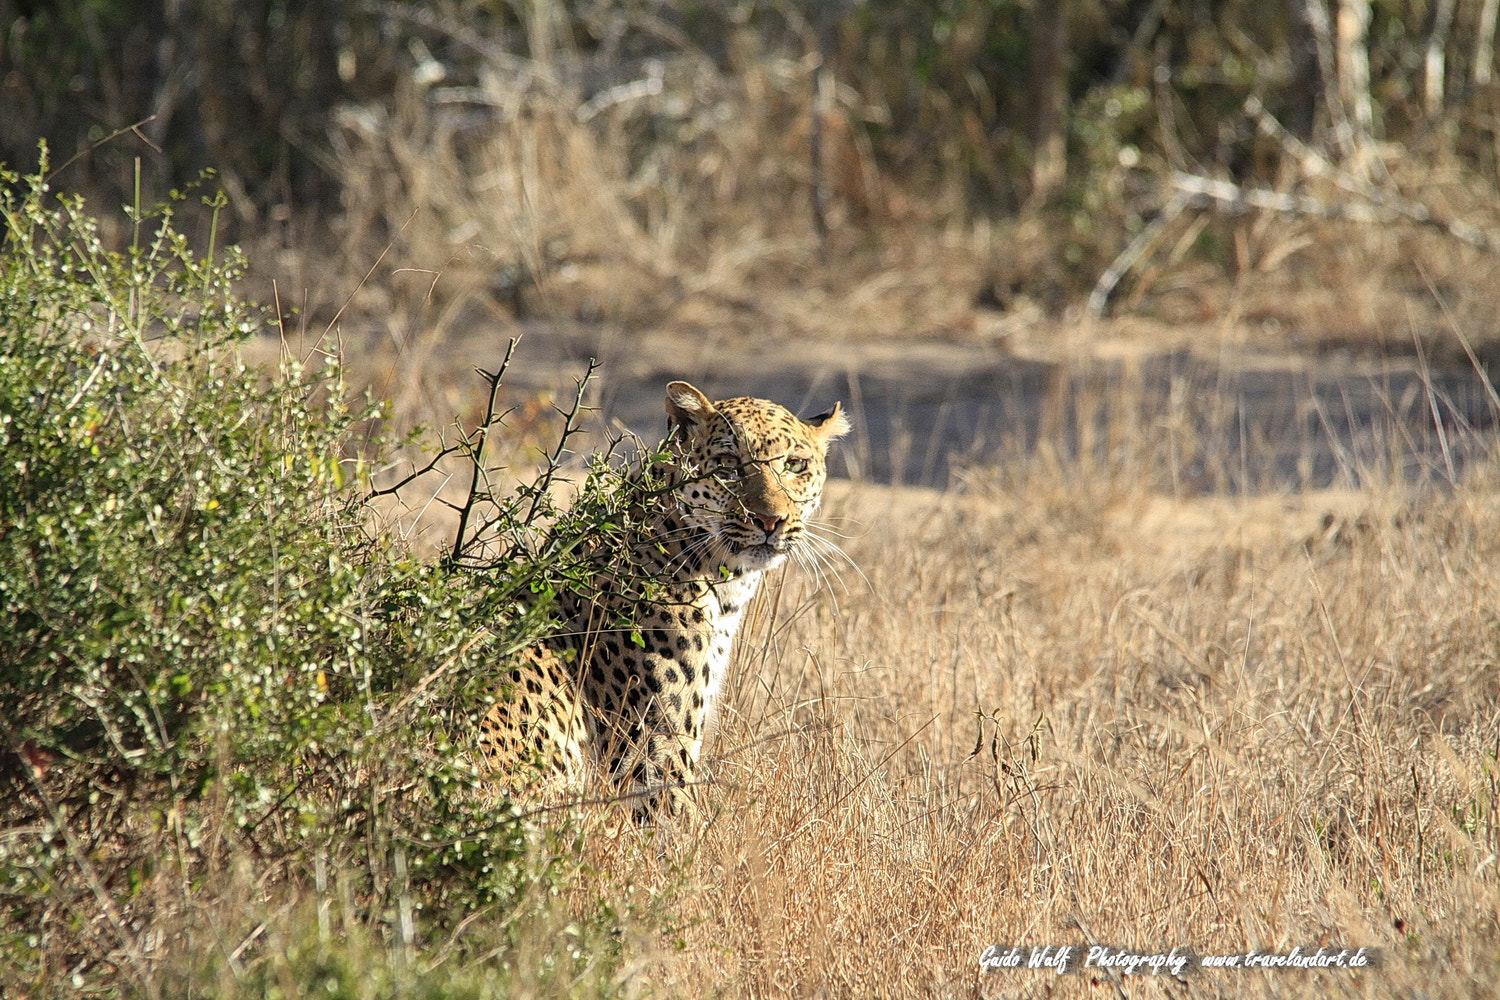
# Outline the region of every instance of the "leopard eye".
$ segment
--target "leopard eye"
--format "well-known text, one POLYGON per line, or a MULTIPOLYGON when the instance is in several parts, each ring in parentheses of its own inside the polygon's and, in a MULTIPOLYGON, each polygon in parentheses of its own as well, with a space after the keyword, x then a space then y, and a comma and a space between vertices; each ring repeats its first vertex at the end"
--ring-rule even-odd
POLYGON ((785 469, 789 472, 795 474, 802 474, 808 471, 810 463, 809 459, 800 457, 798 458, 790 458, 785 463, 785 469))
POLYGON ((737 457, 724 455, 714 457, 711 461, 710 475, 722 482, 729 483, 738 481, 743 477, 737 457))

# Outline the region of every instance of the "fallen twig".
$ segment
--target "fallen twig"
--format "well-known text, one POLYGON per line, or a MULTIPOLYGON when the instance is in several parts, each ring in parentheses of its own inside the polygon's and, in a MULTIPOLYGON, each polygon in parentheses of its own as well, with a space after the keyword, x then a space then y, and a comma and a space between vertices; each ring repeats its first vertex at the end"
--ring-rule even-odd
POLYGON ((1446 219, 1426 205, 1357 178, 1336 166, 1320 153, 1307 146, 1286 130, 1277 119, 1268 112, 1254 95, 1245 100, 1244 108, 1262 133, 1277 140, 1297 161, 1309 177, 1327 177, 1342 189, 1390 212, 1390 216, 1381 217, 1381 222, 1397 216, 1444 232, 1453 238, 1489 253, 1500 255, 1500 240, 1474 226, 1460 221, 1446 219))
POLYGON ((1484 252, 1500 256, 1500 239, 1469 223, 1444 217, 1427 205, 1354 176, 1293 136, 1266 110, 1257 97, 1250 96, 1243 107, 1263 134, 1275 138, 1299 165, 1305 178, 1326 178, 1356 200, 1340 201, 1238 184, 1229 181, 1175 171, 1170 176, 1171 195, 1157 216, 1137 233, 1096 282, 1086 305, 1086 315, 1093 319, 1103 315, 1114 289, 1170 224, 1187 208, 1214 206, 1230 212, 1264 211, 1369 224, 1403 221, 1439 231, 1449 237, 1484 252))
POLYGON ((1180 192, 1173 196, 1159 214, 1138 233, 1097 280, 1086 304, 1086 314, 1091 318, 1097 318, 1102 315, 1109 298, 1117 284, 1134 265, 1165 228, 1187 207, 1191 198, 1180 192))

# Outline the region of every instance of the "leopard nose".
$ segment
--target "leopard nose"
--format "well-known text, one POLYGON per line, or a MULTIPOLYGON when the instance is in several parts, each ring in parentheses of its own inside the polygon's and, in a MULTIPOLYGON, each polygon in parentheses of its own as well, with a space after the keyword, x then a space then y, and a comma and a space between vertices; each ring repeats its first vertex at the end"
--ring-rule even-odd
POLYGON ((772 514, 751 513, 752 519, 761 526, 768 535, 774 532, 785 520, 784 516, 772 514))

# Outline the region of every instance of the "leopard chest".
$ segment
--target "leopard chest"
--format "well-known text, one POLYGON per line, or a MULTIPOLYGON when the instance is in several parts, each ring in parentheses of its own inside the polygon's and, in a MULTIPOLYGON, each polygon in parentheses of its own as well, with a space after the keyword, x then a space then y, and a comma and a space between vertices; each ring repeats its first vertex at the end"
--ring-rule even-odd
POLYGON ((746 607, 758 587, 761 573, 741 574, 727 580, 676 585, 647 609, 637 609, 635 628, 598 629, 598 623, 612 616, 605 609, 580 607, 570 616, 587 669, 581 671, 584 698, 596 719, 615 724, 624 723, 627 730, 671 730, 698 741, 711 718, 729 666, 734 638, 746 607))

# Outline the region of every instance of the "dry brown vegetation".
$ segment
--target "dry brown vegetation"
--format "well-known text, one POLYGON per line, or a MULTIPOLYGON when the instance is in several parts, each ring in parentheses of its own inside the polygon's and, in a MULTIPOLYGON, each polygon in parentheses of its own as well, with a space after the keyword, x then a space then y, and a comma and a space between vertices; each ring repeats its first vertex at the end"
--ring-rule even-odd
POLYGON ((400 351, 409 373, 429 365, 437 345, 574 322, 720 338, 938 339, 980 345, 1054 341, 1122 250, 1151 232, 1107 303, 1110 315, 1147 319, 1114 332, 1161 347, 1204 325, 1269 351, 1345 348, 1381 355, 1453 349, 1441 301, 1493 361, 1492 291, 1497 281, 1496 86, 1479 3, 1454 5, 1396 0, 1346 6, 1376 13, 1368 37, 1339 30, 1337 66, 1308 64, 1311 3, 1190 7, 1086 2, 1058 8, 1025 0, 900 3, 483 2, 320 4, 285 11, 268 0, 198 9, 152 0, 17 6, 2 49, 16 110, 0 141, 13 163, 29 160, 38 134, 75 161, 65 177, 112 206, 131 190, 137 155, 148 201, 213 165, 230 199, 224 220, 250 249, 257 296, 270 300, 273 282, 289 326, 400 351), (1180 174, 1260 196, 1317 202, 1331 211, 1280 212, 1201 197, 1172 211, 1180 174), (1361 51, 1374 131, 1351 141, 1331 87, 1361 51), (1051 138, 1038 135, 1042 89, 1065 102, 1051 138), (1045 36, 1067 48, 1046 67, 1033 58, 1045 36))
POLYGON ((603 884, 586 880, 579 893, 643 898, 665 891, 666 932, 639 940, 635 981, 645 995, 754 997, 1135 995, 1466 996, 1484 992, 1500 973, 1500 832, 1496 826, 1500 697, 1496 483, 1482 475, 1449 496, 1390 489, 1180 500, 1144 488, 1143 470, 1037 463, 1023 472, 974 475, 965 491, 945 494, 854 485, 836 489, 829 521, 861 570, 820 593, 794 572, 765 594, 739 654, 738 678, 712 748, 714 820, 699 834, 681 833, 663 866, 651 848, 597 836, 585 849, 603 884), (1385 963, 1374 971, 1204 971, 1185 987, 1026 971, 978 972, 985 946, 1091 943, 1151 951, 1180 946, 1205 954, 1351 945, 1381 948, 1385 963))
MULTIPOLYGON (((566 900, 585 917, 609 907, 634 914, 579 977, 603 992, 669 997, 1157 995, 1473 996, 1500 979, 1500 477, 1473 464, 1453 489, 1366 476, 1367 489, 1224 497, 1173 492, 1183 460, 1164 447, 1104 466, 1073 458, 1062 431, 1012 466, 975 470, 949 494, 836 483, 827 519, 854 563, 833 580, 790 571, 772 585, 740 641, 736 680, 709 751, 708 826, 638 835, 588 826, 566 900), (1381 948, 1385 964, 1371 972, 1205 972, 1183 987, 978 969, 986 945, 1089 944, 1216 953, 1350 945, 1381 948)), ((579 328, 641 348, 649 339, 731 354, 876 346, 908 364, 932 343, 1059 362, 1183 349, 1263 351, 1285 365, 1333 349, 1470 364, 1453 329, 1466 330, 1482 364, 1500 357, 1493 313, 1498 258, 1431 228, 1191 205, 1159 230, 1114 291, 1109 319, 1086 326, 1073 319, 1103 269, 1164 209, 1174 169, 1340 202, 1337 179, 1313 176, 1215 90, 1184 85, 1185 72, 1224 61, 1220 47, 1181 57, 1159 86, 1146 59, 1120 88, 1087 76, 1090 99, 1073 113, 1068 187, 1033 205, 1016 78, 982 79, 956 49, 937 80, 915 83, 911 51, 874 52, 880 24, 847 26, 820 81, 814 44, 785 5, 786 28, 724 26, 711 45, 667 35, 583 86, 592 53, 547 45, 469 52, 453 17, 378 38, 383 89, 349 93, 313 116, 338 210, 311 211, 298 190, 235 197, 259 297, 278 304, 293 353, 338 345, 354 380, 390 402, 396 429, 478 419, 473 365, 493 367, 509 336, 579 328), (813 107, 821 113, 827 234, 813 220, 813 107), (449 77, 419 80, 416 38, 449 77)), ((169 865, 140 894, 168 916, 139 936, 165 953, 163 978, 227 996, 280 974, 288 995, 321 971, 306 941, 346 940, 354 969, 420 968, 438 996, 456 994, 448 969, 482 976, 515 959, 500 995, 580 993, 548 948, 569 936, 541 878, 511 918, 492 908, 412 931, 393 903, 363 923, 354 885, 391 885, 385 870, 284 870, 242 852, 179 911, 169 865), (458 957, 460 932, 478 927, 520 947, 458 957)), ((1474 103, 1339 164, 1375 190, 1496 233, 1493 91, 1476 90, 1474 103)), ((514 470, 550 432, 550 399, 518 397, 505 443, 514 470)), ((107 906, 69 911, 117 964, 107 906)), ((1005 5, 956 4, 972 29, 1005 5)), ((403 497, 417 521, 436 514, 429 494, 403 497)), ((1017 34, 992 24, 990 66, 1017 34)), ((389 760, 391 787, 405 787, 410 761, 389 760)), ((1185 39, 1188 8, 1162 4, 1185 39)), ((351 995, 400 994, 390 978, 351 995)), ((899 37, 936 37, 922 17, 899 37)))
MULTIPOLYGON (((745 632, 701 797, 713 818, 702 828, 623 832, 612 808, 574 844, 547 839, 568 879, 528 881, 517 911, 491 905, 423 924, 410 914, 428 904, 372 865, 367 881, 390 889, 391 905, 361 918, 360 867, 339 857, 304 871, 266 865, 244 850, 189 892, 168 876, 146 880, 136 902, 182 892, 139 940, 154 950, 139 981, 230 993, 281 977, 286 996, 339 960, 347 995, 399 995, 392 969, 419 971, 429 996, 463 995, 451 981, 491 975, 491 995, 800 996, 997 996, 1177 990, 1111 982, 1108 975, 978 971, 985 946, 1101 943, 1151 951, 1179 946, 1204 954, 1348 946, 1381 948, 1386 961, 1375 971, 1205 971, 1185 993, 1470 996, 1500 976, 1500 801, 1499 482, 1491 465, 1471 461, 1458 484, 1408 483, 1365 469, 1363 491, 1214 496, 1172 487, 1208 449, 1125 387, 1072 397, 1028 456, 970 474, 948 494, 835 483, 824 528, 859 567, 776 579, 745 632), (623 932, 606 942, 576 931, 605 909, 623 932), (601 951, 571 973, 554 949, 578 943, 601 951), (452 943, 479 928, 500 942, 477 956, 452 943), (1100 449, 1069 442, 1067 427, 1099 429, 1100 449), (560 928, 554 891, 586 919, 560 928)), ((438 376, 464 357, 418 295, 411 306, 413 337, 374 351, 346 341, 355 377, 394 399, 400 426, 472 411, 473 399, 438 376)), ((407 788, 412 760, 382 759, 381 794, 407 788)), ((511 447, 546 424, 544 406, 518 412, 511 447)), ((78 904, 109 962, 122 962, 99 915, 78 904)), ((1481 431, 1454 428, 1470 456, 1487 453, 1481 431)), ((1079 344, 1098 330, 1061 328, 1079 344)))
MULTIPOLYGON (((1111 98, 1136 109, 1101 124, 1080 113, 1069 189, 1052 203, 997 211, 975 206, 963 137, 931 178, 900 169, 888 149, 893 81, 852 61, 819 104, 822 173, 810 167, 816 61, 793 58, 778 41, 748 32, 733 37, 722 60, 691 47, 618 70, 620 81, 589 96, 567 79, 577 68, 562 56, 477 72, 472 86, 403 81, 385 100, 340 105, 330 117, 328 167, 344 195, 329 227, 305 232, 294 222, 259 236, 250 258, 261 298, 276 281, 288 326, 315 334, 337 328, 352 348, 401 353, 404 372, 415 377, 454 344, 570 325, 736 341, 936 339, 980 347, 1055 348, 1101 275, 1134 238, 1170 214, 1112 290, 1105 332, 1159 349, 1212 328, 1237 343, 1275 352, 1347 349, 1374 356, 1411 355, 1415 340, 1440 359, 1468 363, 1447 331, 1455 320, 1469 331, 1486 362, 1495 354, 1490 290, 1500 278, 1496 255, 1380 207, 1405 203, 1484 235, 1500 231, 1493 186, 1485 172, 1439 143, 1371 146, 1358 164, 1333 163, 1320 173, 1256 127, 1242 109, 1227 110, 1241 154, 1262 167, 1243 188, 1378 215, 1360 222, 1208 201, 1168 214, 1173 171, 1203 171, 1175 145, 1185 122, 1152 112, 1145 88, 1126 88, 1111 98), (825 232, 820 232, 811 204, 818 176, 826 190, 825 232), (1136 148, 1159 141, 1176 155, 1136 148)), ((935 133, 958 138, 963 126, 939 115, 935 133)), ((1162 93, 1163 107, 1188 96, 1162 93)))

